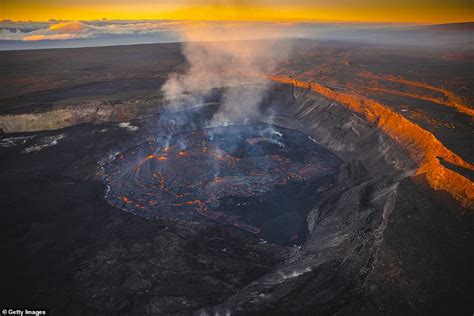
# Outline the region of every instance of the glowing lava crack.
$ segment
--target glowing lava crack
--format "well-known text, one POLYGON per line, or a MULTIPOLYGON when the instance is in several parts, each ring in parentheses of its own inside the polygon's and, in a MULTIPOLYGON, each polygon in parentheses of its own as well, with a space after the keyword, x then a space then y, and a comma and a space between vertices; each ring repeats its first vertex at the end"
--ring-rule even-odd
POLYGON ((181 220, 207 220, 235 226, 270 241, 287 244, 297 244, 304 241, 306 232, 306 214, 316 202, 321 192, 328 188, 334 179, 342 161, 310 140, 306 135, 296 131, 281 129, 265 124, 254 124, 214 128, 173 135, 169 143, 151 142, 142 143, 118 155, 105 165, 106 182, 110 188, 107 198, 109 203, 126 211, 149 218, 159 218, 164 217, 181 220))

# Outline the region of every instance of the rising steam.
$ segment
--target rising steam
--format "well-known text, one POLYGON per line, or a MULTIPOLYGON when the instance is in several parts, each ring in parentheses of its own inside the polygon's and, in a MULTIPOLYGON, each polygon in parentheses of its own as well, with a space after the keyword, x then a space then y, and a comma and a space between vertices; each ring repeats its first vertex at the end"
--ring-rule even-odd
POLYGON ((185 73, 176 73, 172 74, 162 88, 165 97, 171 106, 182 106, 199 104, 214 88, 226 87, 220 108, 212 120, 211 125, 227 125, 233 123, 241 123, 255 118, 258 112, 258 107, 271 83, 264 76, 270 73, 289 56, 289 44, 281 45, 282 39, 290 35, 279 28, 271 27, 263 23, 195 23, 179 29, 183 39, 182 50, 188 64, 185 73))

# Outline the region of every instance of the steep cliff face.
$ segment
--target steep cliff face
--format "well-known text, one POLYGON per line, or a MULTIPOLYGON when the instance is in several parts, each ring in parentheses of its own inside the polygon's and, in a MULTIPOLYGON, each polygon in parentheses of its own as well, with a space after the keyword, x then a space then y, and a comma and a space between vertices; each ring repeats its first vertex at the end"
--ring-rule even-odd
POLYGON ((99 102, 95 103, 87 103, 81 106, 77 106, 53 108, 47 111, 36 113, 12 114, 0 115, 0 131, 5 133, 26 132, 30 132, 60 129, 84 123, 113 122, 130 120, 140 115, 147 113, 153 109, 155 104, 144 101, 142 102, 126 102, 114 105, 99 102))
POLYGON ((441 158, 455 166, 469 170, 474 170, 474 165, 465 161, 458 155, 448 149, 431 133, 380 103, 359 95, 350 94, 340 91, 336 91, 319 84, 300 81, 291 78, 274 76, 270 78, 274 81, 313 91, 328 99, 336 102, 361 116, 370 123, 375 124, 381 130, 393 139, 402 149, 407 151, 412 159, 418 164, 416 173, 425 175, 427 181, 433 189, 447 191, 466 208, 474 208, 474 186, 472 182, 462 175, 442 165, 439 158, 441 158))

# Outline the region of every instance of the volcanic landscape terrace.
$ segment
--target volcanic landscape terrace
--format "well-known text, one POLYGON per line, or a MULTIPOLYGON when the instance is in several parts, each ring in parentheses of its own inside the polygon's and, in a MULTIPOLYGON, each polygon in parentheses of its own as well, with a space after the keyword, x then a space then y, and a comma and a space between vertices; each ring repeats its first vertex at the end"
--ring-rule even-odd
POLYGON ((172 72, 184 72, 186 67, 179 43, 113 47, 0 52, 2 80, 14 85, 1 88, 0 142, 2 209, 7 210, 1 231, 10 242, 2 248, 8 255, 2 278, 19 291, 9 293, 12 302, 48 305, 55 312, 70 311, 93 314, 120 312, 188 315, 193 313, 342 314, 412 313, 448 312, 452 307, 472 313, 473 290, 472 269, 474 178, 472 139, 472 52, 406 50, 361 44, 324 41, 295 41, 295 54, 268 74, 238 78, 238 82, 213 88, 195 102, 186 101, 173 108, 161 89, 172 72), (220 125, 217 119, 229 95, 262 95, 251 118, 220 125))

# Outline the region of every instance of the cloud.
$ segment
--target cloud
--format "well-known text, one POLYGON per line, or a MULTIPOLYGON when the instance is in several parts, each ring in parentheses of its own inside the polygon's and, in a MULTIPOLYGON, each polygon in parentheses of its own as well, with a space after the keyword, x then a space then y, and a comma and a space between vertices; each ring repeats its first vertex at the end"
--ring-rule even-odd
POLYGON ((25 31, 19 28, 15 29, 9 28, 0 30, 0 40, 34 41, 47 40, 60 40, 75 39, 94 38, 109 35, 135 35, 152 34, 167 31, 172 31, 178 22, 158 21, 133 21, 129 22, 117 21, 95 23, 91 22, 68 21, 53 24, 48 27, 25 31))
POLYGON ((86 31, 90 28, 87 24, 75 21, 71 22, 69 22, 59 23, 51 25, 48 29, 50 31, 60 32, 71 33, 81 33, 86 31))

